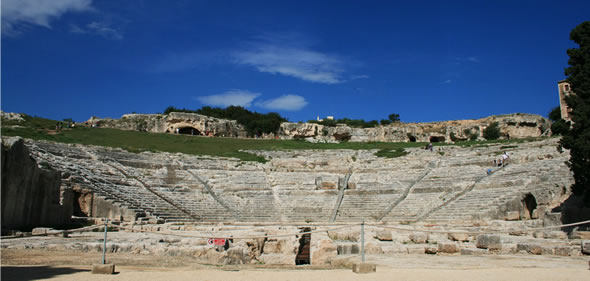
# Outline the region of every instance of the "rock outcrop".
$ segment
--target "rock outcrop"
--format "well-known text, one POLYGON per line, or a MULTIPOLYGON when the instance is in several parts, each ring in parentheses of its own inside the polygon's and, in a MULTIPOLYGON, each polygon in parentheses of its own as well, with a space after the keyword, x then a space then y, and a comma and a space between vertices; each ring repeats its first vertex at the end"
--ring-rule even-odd
POLYGON ((87 122, 90 124, 95 124, 100 127, 113 128, 128 130, 145 131, 155 133, 178 133, 196 135, 202 135, 226 137, 246 137, 247 133, 243 126, 239 124, 234 120, 220 119, 193 113, 173 112, 168 114, 129 114, 123 115, 120 119, 116 119, 91 117, 87 122))
POLYGON ((312 141, 330 142, 335 141, 370 142, 374 141, 387 142, 451 142, 465 140, 472 138, 483 139, 483 132, 491 123, 498 122, 502 138, 518 138, 537 137, 550 134, 550 121, 538 115, 526 114, 512 114, 508 115, 493 116, 475 120, 463 120, 423 123, 395 123, 390 125, 371 128, 354 128, 344 125, 332 127, 311 123, 282 123, 279 136, 283 139, 308 139, 312 141))
POLYGON ((64 225, 70 222, 73 207, 71 191, 66 189, 60 190, 61 182, 61 173, 53 169, 45 162, 38 162, 30 156, 29 150, 24 144, 23 138, 2 138, 2 148, 1 158, 2 168, 1 185, 2 231, 31 228, 37 226, 57 226, 64 225))
MULTIPOLYGON (((518 138, 537 137, 550 134, 550 121, 538 115, 516 113, 508 115, 493 116, 475 120, 463 120, 423 123, 396 123, 385 126, 379 126, 372 128, 354 128, 341 124, 335 127, 330 127, 313 123, 282 123, 277 136, 282 139, 306 139, 313 142, 338 142, 342 141, 363 142, 451 142, 472 139, 483 139, 483 130, 493 123, 498 122, 502 138, 518 138)), ((233 120, 220 119, 192 113, 173 112, 167 115, 157 114, 127 114, 118 119, 103 119, 92 117, 86 122, 103 127, 152 132, 157 133, 182 133, 186 134, 228 137, 247 137, 247 132, 244 127, 233 120)), ((274 133, 263 137, 274 138, 274 133)))

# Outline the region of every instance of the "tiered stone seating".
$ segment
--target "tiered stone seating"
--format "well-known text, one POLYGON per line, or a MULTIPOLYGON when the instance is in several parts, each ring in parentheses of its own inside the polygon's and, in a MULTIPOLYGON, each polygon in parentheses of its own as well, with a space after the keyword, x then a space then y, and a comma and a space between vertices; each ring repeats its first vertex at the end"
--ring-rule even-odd
POLYGON ((410 155, 392 159, 376 157, 372 151, 337 150, 277 151, 263 151, 255 152, 271 160, 265 164, 240 161, 236 159, 207 157, 165 153, 129 153, 119 149, 29 141, 33 156, 57 169, 72 174, 65 184, 78 184, 91 189, 98 195, 137 212, 139 216, 154 216, 170 221, 182 221, 305 222, 328 222, 337 208, 335 222, 370 221, 462 221, 497 215, 504 205, 530 190, 553 189, 557 186, 567 186, 573 181, 564 161, 569 157, 567 153, 560 154, 555 150, 556 140, 550 140, 506 146, 496 145, 485 147, 436 147, 437 151, 432 152, 421 149, 407 149, 410 155), (511 152, 510 164, 488 176, 485 171, 491 167, 491 160, 498 157, 505 149, 511 152), (351 172, 340 206, 336 204, 339 192, 337 183, 351 172))

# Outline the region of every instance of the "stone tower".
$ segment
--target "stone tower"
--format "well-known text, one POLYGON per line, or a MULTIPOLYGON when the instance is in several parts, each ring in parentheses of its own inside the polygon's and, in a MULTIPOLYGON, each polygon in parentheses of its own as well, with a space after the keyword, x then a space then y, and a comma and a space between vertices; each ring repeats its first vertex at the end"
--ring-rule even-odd
POLYGON ((558 82, 558 87, 560 103, 561 117, 563 119, 571 122, 571 113, 572 109, 568 106, 565 100, 565 97, 574 94, 569 83, 565 80, 562 80, 558 82))

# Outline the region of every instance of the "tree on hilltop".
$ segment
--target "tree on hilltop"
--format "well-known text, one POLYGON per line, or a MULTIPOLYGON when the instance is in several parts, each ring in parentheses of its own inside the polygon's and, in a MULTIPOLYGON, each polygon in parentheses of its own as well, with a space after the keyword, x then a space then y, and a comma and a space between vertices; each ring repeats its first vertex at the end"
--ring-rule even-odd
POLYGON ((400 115, 395 113, 393 113, 388 116, 389 120, 390 120, 395 123, 396 122, 400 122, 400 115))
POLYGON ((566 80, 570 83, 573 94, 566 97, 565 101, 572 110, 571 116, 572 122, 572 127, 563 134, 560 144, 563 148, 570 149, 570 158, 568 165, 573 173, 575 182, 571 187, 573 194, 584 197, 584 204, 590 208, 590 21, 585 21, 573 29, 570 34, 570 39, 579 45, 579 48, 573 48, 566 50, 569 57, 568 62, 570 66, 565 69, 566 80))

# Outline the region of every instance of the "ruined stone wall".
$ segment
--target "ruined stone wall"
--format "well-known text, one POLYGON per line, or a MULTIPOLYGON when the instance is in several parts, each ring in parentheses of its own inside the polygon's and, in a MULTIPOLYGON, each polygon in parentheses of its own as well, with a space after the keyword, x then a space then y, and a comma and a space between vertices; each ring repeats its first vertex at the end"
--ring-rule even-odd
POLYGON ((2 170, 1 200, 2 207, 2 230, 19 229, 37 226, 55 226, 69 223, 73 210, 72 193, 68 190, 60 190, 61 180, 61 173, 43 166, 43 163, 37 163, 29 154, 29 149, 24 145, 24 141, 19 138, 2 138, 2 170))

